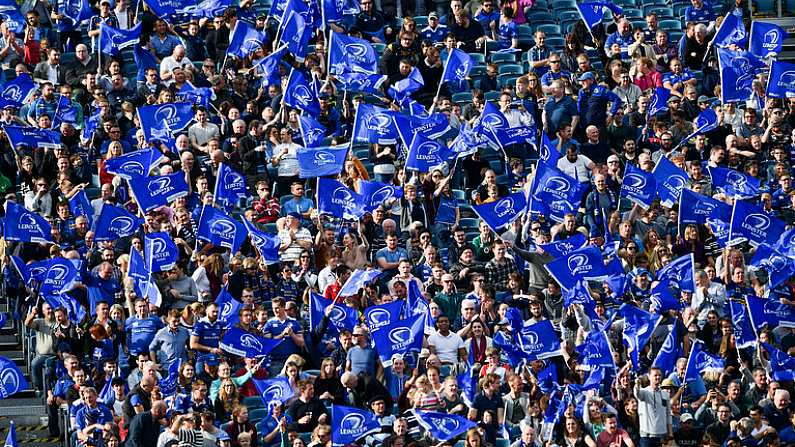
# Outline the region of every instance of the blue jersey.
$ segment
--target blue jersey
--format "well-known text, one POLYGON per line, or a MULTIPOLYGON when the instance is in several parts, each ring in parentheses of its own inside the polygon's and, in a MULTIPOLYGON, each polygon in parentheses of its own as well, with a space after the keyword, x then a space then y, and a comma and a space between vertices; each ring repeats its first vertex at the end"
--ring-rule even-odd
POLYGON ((498 27, 497 39, 500 49, 505 49, 510 48, 512 44, 512 40, 518 36, 516 29, 516 23, 512 21, 505 23, 500 23, 498 27))
MULTIPOLYGON (((294 319, 288 317, 284 322, 275 317, 268 320, 262 328, 263 333, 269 334, 274 338, 279 335, 288 327, 292 327, 293 332, 297 334, 302 333, 302 329, 299 323, 294 319)), ((290 355, 299 351, 298 347, 290 337, 285 337, 282 342, 275 348, 270 353, 271 358, 278 360, 284 360, 290 355)))
MULTIPOLYGON (((189 335, 198 337, 198 343, 206 347, 217 348, 220 342, 223 325, 217 320, 212 324, 206 316, 195 323, 189 335)), ((203 352, 199 352, 198 357, 205 357, 210 354, 203 352)))
POLYGON ((672 72, 666 73, 663 77, 663 84, 670 82, 672 86, 678 83, 683 83, 690 80, 695 78, 691 71, 688 69, 684 69, 682 73, 678 75, 672 72))
POLYGON ((554 72, 550 71, 547 71, 541 76, 540 81, 542 86, 549 87, 553 81, 565 78, 571 81, 572 79, 572 74, 567 71, 554 72))
POLYGON ((685 22, 693 22, 698 23, 707 24, 716 20, 716 17, 713 11, 713 7, 710 3, 704 2, 701 8, 694 8, 692 5, 687 7, 685 10, 685 22))
POLYGON ((442 42, 449 32, 449 28, 444 25, 438 25, 435 30, 428 26, 427 26, 420 31, 420 35, 423 40, 429 40, 435 43, 439 43, 442 42))
POLYGON ((634 42, 634 38, 631 32, 626 35, 621 35, 617 30, 616 32, 607 37, 604 48, 606 53, 609 54, 610 49, 613 44, 619 44, 621 51, 622 58, 627 58, 628 52, 628 47, 634 42))
POLYGON ((149 353, 149 346, 156 334, 164 325, 158 317, 150 316, 140 320, 136 315, 127 319, 125 323, 125 331, 127 335, 127 343, 128 349, 131 355, 137 355, 141 353, 149 353))

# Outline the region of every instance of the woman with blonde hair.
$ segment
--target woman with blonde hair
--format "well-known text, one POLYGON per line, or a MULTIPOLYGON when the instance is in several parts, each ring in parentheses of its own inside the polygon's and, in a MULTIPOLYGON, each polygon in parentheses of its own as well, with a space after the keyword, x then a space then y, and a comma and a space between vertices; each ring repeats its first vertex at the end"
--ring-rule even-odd
POLYGON ((185 329, 191 330, 196 322, 204 316, 205 310, 204 305, 198 302, 195 302, 191 304, 184 307, 181 313, 180 324, 181 326, 187 328, 185 329))
POLYGON ((314 380, 315 396, 316 394, 321 401, 330 402, 341 396, 344 390, 337 374, 336 367, 331 357, 327 357, 322 360, 320 367, 320 375, 314 380))
POLYGON ((115 176, 108 173, 105 166, 108 160, 123 155, 123 148, 120 141, 113 141, 109 144, 106 156, 98 161, 98 166, 100 181, 101 185, 112 183, 115 176))
POLYGON ((229 420, 233 411, 239 404, 241 400, 237 387, 233 381, 227 378, 222 380, 218 395, 214 403, 215 417, 217 422, 225 422, 229 420))
POLYGON ((441 404, 439 397, 434 390, 430 381, 426 375, 420 375, 414 383, 414 388, 411 392, 411 399, 413 408, 425 411, 439 411, 441 404))
POLYGON ((220 292, 222 286, 224 270, 224 265, 223 260, 219 254, 211 254, 204 259, 200 266, 196 269, 192 275, 193 280, 195 281, 200 294, 200 301, 205 302, 214 301, 220 292))

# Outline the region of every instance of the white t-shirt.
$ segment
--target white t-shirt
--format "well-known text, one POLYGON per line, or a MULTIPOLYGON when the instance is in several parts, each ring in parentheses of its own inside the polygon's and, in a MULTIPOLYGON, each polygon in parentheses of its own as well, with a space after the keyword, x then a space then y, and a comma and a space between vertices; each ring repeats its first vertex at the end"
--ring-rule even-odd
POLYGON ((577 160, 573 163, 571 162, 564 156, 559 159, 557 163, 557 168, 571 177, 582 183, 589 182, 591 173, 589 167, 594 163, 589 158, 583 155, 578 155, 577 160))
POLYGON ((448 336, 441 335, 439 331, 435 331, 428 339, 428 344, 434 347, 437 355, 442 363, 458 363, 458 350, 466 347, 462 338, 456 333, 452 331, 449 332, 448 336))

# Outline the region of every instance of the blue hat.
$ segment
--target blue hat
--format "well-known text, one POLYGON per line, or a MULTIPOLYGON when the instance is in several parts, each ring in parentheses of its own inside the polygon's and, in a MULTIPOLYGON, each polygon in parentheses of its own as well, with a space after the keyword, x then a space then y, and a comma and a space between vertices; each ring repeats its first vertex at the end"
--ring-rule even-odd
POLYGON ((229 435, 226 431, 222 430, 220 430, 216 438, 216 441, 231 441, 231 439, 229 435))
POLYGON ((300 213, 296 212, 292 212, 287 215, 290 217, 292 217, 300 220, 302 217, 300 213))
POLYGON ((591 80, 595 80, 595 76, 594 76, 593 72, 588 71, 579 76, 578 81, 591 80))

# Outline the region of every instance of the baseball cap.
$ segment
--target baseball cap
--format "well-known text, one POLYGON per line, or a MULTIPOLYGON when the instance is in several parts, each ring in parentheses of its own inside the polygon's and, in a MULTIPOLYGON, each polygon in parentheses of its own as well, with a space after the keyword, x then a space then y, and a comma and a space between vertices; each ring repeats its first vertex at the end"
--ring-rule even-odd
POLYGON ((620 161, 618 157, 614 154, 612 155, 611 155, 607 158, 607 162, 609 162, 616 161, 616 162, 620 161))
POLYGON ((695 419, 694 418, 692 414, 688 413, 685 413, 680 416, 680 423, 691 422, 695 419))
POLYGON ((709 98, 704 95, 702 95, 698 97, 698 103, 705 103, 709 102, 709 98))
POLYGON ((681 99, 677 96, 672 96, 666 101, 669 102, 681 102, 681 99))
POLYGON ((292 212, 287 215, 290 217, 294 217, 292 218, 298 219, 300 220, 302 216, 301 215, 301 214, 296 212, 292 212))
POLYGON ((593 73, 589 71, 590 72, 586 72, 579 76, 578 81, 591 80, 595 80, 595 77, 593 73))
POLYGON ((428 18, 438 18, 438 13, 434 12, 430 12, 428 15, 428 18))

